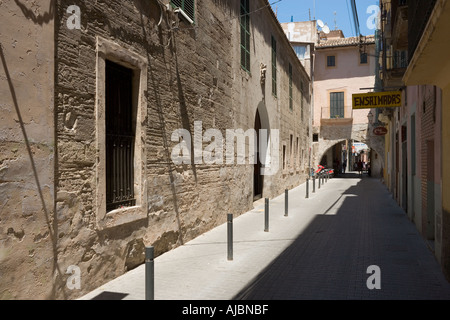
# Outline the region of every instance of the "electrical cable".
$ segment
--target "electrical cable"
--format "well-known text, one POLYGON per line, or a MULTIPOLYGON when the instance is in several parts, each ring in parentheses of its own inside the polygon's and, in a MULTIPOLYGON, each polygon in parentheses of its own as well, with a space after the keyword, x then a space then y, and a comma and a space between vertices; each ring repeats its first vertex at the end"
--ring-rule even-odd
POLYGON ((356 4, 355 0, 351 0, 351 3, 353 15, 355 28, 357 38, 359 36, 361 36, 359 24, 359 22, 357 10, 356 4))
POLYGON ((354 24, 352 23, 350 11, 349 4, 348 4, 350 0, 346 0, 348 15, 350 26, 352 31, 352 35, 353 33, 356 37, 356 33, 354 29, 354 24))

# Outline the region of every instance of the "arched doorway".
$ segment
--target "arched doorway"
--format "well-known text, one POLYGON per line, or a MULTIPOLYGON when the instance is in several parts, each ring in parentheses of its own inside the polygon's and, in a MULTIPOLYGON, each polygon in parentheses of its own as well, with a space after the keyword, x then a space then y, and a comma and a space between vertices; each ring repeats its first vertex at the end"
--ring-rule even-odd
POLYGON ((256 200, 262 198, 263 190, 263 175, 261 175, 261 171, 262 165, 260 159, 259 153, 260 137, 260 129, 262 129, 261 120, 260 115, 258 109, 256 112, 255 123, 254 127, 256 132, 256 157, 254 167, 254 200, 256 200))

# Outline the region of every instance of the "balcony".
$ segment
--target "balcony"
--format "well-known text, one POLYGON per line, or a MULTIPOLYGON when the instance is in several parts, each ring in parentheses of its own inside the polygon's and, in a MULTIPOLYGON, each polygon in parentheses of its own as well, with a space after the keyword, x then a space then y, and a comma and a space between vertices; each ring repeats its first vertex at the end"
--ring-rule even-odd
POLYGON ((396 9, 394 19, 392 26, 392 44, 396 50, 408 50, 408 6, 400 1, 399 5, 396 9))
POLYGON ((398 50, 394 51, 390 50, 386 50, 386 56, 385 77, 383 78, 385 87, 392 87, 403 86, 402 79, 405 73, 409 63, 408 56, 408 50, 398 50))
MULTIPOLYGON (((400 72, 404 71, 408 66, 408 51, 406 50, 398 50, 393 53, 394 54, 388 55, 387 54, 386 61, 386 69, 387 71, 400 72)), ((401 76, 404 74, 400 75, 401 76)))
POLYGON ((353 120, 353 110, 352 106, 343 106, 339 108, 330 108, 330 106, 325 106, 327 107, 322 107, 321 112, 321 126, 332 125, 347 125, 352 124, 353 120))

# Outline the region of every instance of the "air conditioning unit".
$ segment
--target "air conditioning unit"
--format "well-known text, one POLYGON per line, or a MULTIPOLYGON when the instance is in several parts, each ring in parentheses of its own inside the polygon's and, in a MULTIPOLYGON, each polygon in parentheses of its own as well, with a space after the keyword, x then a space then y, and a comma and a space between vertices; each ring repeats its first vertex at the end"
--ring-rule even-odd
MULTIPOLYGON (((189 17, 185 11, 178 7, 174 8, 173 7, 173 12, 178 14, 180 17, 180 15, 187 21, 191 24, 194 24, 194 21, 189 17)), ((167 4, 167 9, 170 10, 172 9, 171 5, 169 4, 167 4)))
POLYGON ((180 14, 191 24, 195 23, 194 22, 181 8, 175 8, 174 11, 175 13, 179 13, 180 14))

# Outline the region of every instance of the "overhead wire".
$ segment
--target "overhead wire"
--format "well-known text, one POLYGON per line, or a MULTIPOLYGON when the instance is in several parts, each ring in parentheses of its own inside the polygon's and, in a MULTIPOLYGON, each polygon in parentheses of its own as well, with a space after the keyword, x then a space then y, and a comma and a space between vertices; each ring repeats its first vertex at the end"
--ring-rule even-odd
POLYGON ((352 22, 350 10, 349 5, 349 1, 351 0, 346 0, 348 15, 350 26, 353 34, 356 36, 356 31, 354 29, 354 24, 352 22))
POLYGON ((351 0, 351 4, 353 15, 354 22, 356 34, 357 38, 359 36, 361 36, 359 22, 357 9, 355 0, 351 0))

